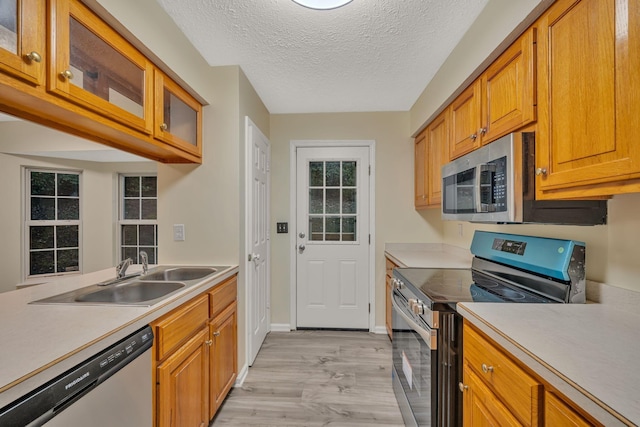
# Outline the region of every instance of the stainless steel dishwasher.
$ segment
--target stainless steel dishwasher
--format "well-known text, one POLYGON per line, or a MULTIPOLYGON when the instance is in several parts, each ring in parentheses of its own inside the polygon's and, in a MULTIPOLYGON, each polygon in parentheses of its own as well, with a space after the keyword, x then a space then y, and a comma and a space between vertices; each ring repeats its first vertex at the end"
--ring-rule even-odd
POLYGON ((37 426, 56 427, 100 427, 104 426, 143 427, 152 425, 151 347, 153 342, 152 328, 146 326, 22 397, 0 409, 0 426, 15 427, 33 427, 37 426))

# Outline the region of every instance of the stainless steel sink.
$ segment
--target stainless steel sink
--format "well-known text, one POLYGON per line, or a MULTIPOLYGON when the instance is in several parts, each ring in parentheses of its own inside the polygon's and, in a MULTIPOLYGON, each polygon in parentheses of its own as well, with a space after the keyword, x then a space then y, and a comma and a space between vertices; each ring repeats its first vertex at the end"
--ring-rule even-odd
POLYGON ((120 279, 115 279, 90 285, 76 290, 30 302, 34 304, 101 305, 116 305, 149 306, 157 303, 181 290, 201 283, 203 279, 229 268, 225 266, 159 266, 149 270, 148 274, 120 279))
POLYGON ((86 302, 131 304, 151 301, 160 298, 186 286, 186 284, 181 282, 167 281, 147 281, 135 280, 130 282, 126 282, 122 284, 109 287, 104 287, 97 291, 78 296, 74 300, 78 302, 86 302))
POLYGON ((145 275, 139 277, 140 280, 169 281, 175 281, 194 280, 203 278, 218 271, 217 267, 171 267, 169 268, 157 267, 145 275))

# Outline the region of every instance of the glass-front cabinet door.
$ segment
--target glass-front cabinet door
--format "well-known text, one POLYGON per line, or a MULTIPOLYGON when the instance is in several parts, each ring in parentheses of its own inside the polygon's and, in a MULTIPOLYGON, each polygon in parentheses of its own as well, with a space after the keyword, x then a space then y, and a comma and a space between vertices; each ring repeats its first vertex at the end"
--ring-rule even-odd
POLYGON ((156 107, 154 129, 154 136, 158 139, 184 151, 201 157, 201 132, 202 106, 200 102, 162 72, 155 69, 155 103, 156 107))
POLYGON ((0 71, 21 79, 36 85, 44 84, 45 51, 45 31, 46 27, 45 12, 45 2, 41 0, 0 0, 0 71))
POLYGON ((51 57, 49 71, 48 90, 92 110, 106 117, 143 132, 150 134, 153 121, 152 93, 153 89, 153 67, 151 62, 114 30, 94 14, 77 0, 50 0, 50 11, 53 29, 50 33, 51 57))

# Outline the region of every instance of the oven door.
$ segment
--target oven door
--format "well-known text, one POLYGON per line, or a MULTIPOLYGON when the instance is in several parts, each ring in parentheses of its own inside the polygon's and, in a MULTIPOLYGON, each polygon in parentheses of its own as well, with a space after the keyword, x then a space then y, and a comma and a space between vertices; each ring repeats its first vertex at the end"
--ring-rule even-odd
POLYGON ((393 338, 392 342, 393 350, 393 386, 401 411, 406 426, 435 426, 437 418, 437 368, 438 364, 437 355, 437 329, 431 329, 420 319, 415 316, 409 311, 407 298, 395 288, 392 292, 392 303, 393 307, 392 320, 393 338))

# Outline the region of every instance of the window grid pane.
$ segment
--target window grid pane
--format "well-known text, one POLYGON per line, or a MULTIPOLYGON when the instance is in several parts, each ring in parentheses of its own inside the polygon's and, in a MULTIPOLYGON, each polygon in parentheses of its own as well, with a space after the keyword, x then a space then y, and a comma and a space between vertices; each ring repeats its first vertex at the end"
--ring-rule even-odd
POLYGON ((28 198, 27 198, 29 217, 26 221, 28 238, 28 262, 27 275, 31 276, 75 272, 80 271, 80 174, 75 172, 27 170, 28 180, 28 198))
POLYGON ((308 216, 309 241, 353 242, 357 241, 356 229, 357 203, 357 161, 309 161, 308 216))
POLYGON ((130 258, 138 265, 141 261, 139 255, 139 251, 146 251, 150 264, 156 264, 158 255, 157 238, 157 176, 121 176, 121 193, 120 198, 121 202, 120 217, 120 247, 119 256, 123 259, 130 258))

